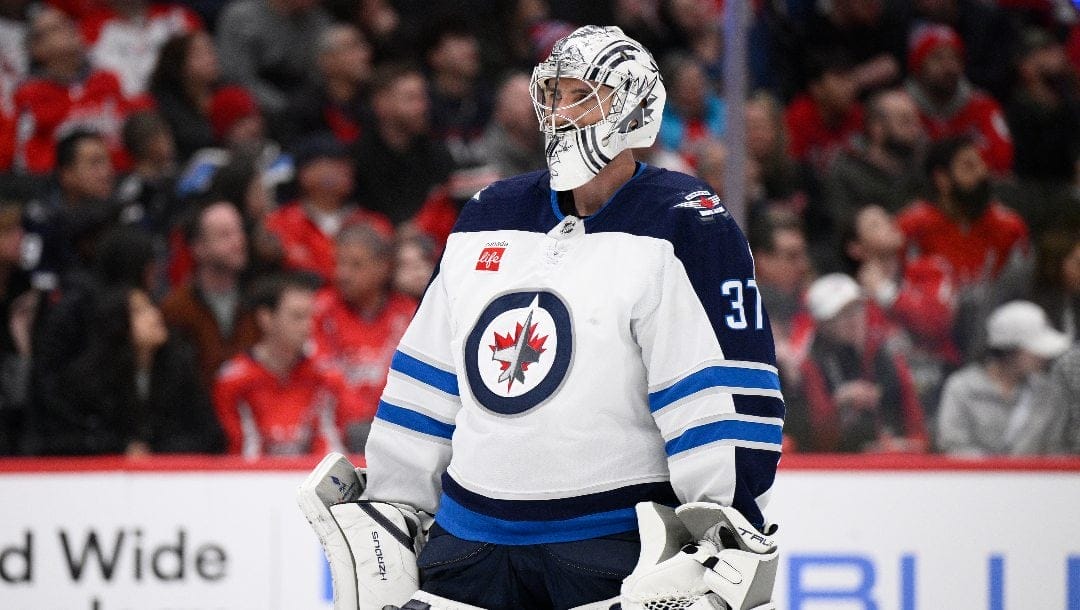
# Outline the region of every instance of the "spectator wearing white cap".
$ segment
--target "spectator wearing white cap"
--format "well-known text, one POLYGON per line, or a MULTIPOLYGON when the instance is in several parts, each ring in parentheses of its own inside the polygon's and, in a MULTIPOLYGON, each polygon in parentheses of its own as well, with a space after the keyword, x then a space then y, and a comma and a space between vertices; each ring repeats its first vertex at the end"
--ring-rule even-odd
POLYGON ((790 431, 800 450, 836 452, 923 452, 929 446, 922 408, 910 371, 901 353, 892 348, 890 340, 895 334, 879 306, 865 298, 859 284, 847 274, 836 273, 823 276, 811 284, 806 295, 806 306, 817 327, 808 356, 800 366, 801 388, 807 409, 802 419, 789 412, 790 431), (797 422, 801 419, 806 427, 801 439, 797 422))
POLYGON ((944 387, 938 421, 938 446, 942 452, 957 455, 997 455, 1011 452, 1031 422, 1035 407, 1035 393, 1043 378, 1042 374, 1050 362, 1068 349, 1070 342, 1067 336, 1051 327, 1044 310, 1029 301, 1013 301, 996 308, 987 321, 987 354, 983 360, 969 365, 950 376, 944 387))

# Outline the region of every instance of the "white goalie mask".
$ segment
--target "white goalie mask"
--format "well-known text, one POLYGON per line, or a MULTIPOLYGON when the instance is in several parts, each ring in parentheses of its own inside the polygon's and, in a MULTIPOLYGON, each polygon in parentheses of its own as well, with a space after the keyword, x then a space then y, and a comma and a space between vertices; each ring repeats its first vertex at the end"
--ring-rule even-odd
POLYGON ((546 140, 546 157, 551 176, 550 182, 552 190, 565 191, 579 187, 597 175, 614 157, 625 149, 651 146, 657 137, 666 93, 656 62, 647 50, 616 27, 584 26, 555 43, 549 57, 534 69, 531 82, 534 108, 546 140))

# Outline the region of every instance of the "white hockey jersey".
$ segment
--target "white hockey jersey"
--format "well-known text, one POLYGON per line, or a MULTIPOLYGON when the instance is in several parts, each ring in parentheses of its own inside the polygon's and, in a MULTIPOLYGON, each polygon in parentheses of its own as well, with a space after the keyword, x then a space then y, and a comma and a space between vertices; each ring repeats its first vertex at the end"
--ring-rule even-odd
POLYGON ((783 407, 770 327, 757 291, 748 243, 717 197, 696 178, 639 164, 636 174, 599 212, 583 220, 561 214, 545 170, 491 184, 465 206, 420 306, 395 355, 367 447, 369 499, 402 502, 433 513, 444 529, 461 538, 507 544, 531 544, 585 539, 637 529, 633 505, 646 499, 671 505, 704 500, 735 506, 758 528, 780 455, 783 407))

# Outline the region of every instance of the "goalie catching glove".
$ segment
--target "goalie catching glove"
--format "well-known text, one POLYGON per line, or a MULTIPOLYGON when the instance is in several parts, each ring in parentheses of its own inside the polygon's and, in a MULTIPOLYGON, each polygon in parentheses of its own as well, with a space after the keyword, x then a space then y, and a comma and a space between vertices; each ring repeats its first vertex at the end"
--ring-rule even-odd
POLYGON ((636 507, 642 546, 638 564, 622 585, 621 604, 623 610, 772 610, 776 607, 770 601, 777 568, 778 554, 777 546, 770 536, 776 529, 769 529, 768 535, 760 533, 735 509, 711 503, 690 503, 674 509, 654 503, 639 503, 636 507))
POLYGON ((342 454, 332 453, 325 457, 300 486, 297 492, 298 504, 319 538, 329 562, 333 584, 335 610, 380 610, 385 606, 403 605, 419 589, 419 576, 416 558, 424 542, 431 517, 402 504, 360 500, 365 482, 363 470, 355 468, 342 454))

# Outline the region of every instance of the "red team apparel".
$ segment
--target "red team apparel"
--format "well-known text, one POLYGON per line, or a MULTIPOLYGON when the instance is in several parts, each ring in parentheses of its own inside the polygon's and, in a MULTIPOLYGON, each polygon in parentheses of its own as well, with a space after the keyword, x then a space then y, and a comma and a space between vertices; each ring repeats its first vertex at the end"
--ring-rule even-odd
POLYGON ((801 94, 792 101, 785 114, 785 124, 790 138, 788 150, 790 155, 800 162, 807 162, 823 171, 828 168, 835 156, 846 147, 851 139, 862 131, 864 119, 863 108, 857 104, 837 125, 828 125, 813 99, 807 94, 801 94))
POLYGON ((933 354, 942 361, 957 365, 961 362, 961 355, 951 334, 956 314, 956 288, 952 277, 953 273, 950 263, 941 256, 921 256, 906 261, 895 300, 885 308, 889 317, 912 335, 919 347, 933 354))
MULTIPOLYGON (((1003 111, 997 101, 990 95, 973 87, 968 80, 961 78, 956 91, 951 100, 943 105, 934 102, 915 81, 909 81, 908 91, 916 101, 923 124, 929 137, 934 141, 957 136, 968 136, 974 139, 985 162, 997 174, 1006 174, 1012 167, 1014 148, 1003 111)), ((928 56, 940 47, 951 48, 961 59, 964 54, 964 46, 961 38, 951 27, 927 23, 914 29, 908 57, 909 73, 919 74, 928 56)))
POLYGON ((949 108, 953 113, 938 115, 927 113, 925 105, 920 104, 920 114, 924 128, 931 139, 936 141, 955 136, 967 136, 973 138, 985 162, 995 174, 1005 174, 1012 168, 1014 148, 1004 113, 998 102, 987 94, 973 89, 968 95, 958 97, 959 105, 949 108))
POLYGON ((962 225, 928 202, 922 201, 909 206, 898 215, 897 221, 908 246, 909 255, 937 255, 948 261, 952 268, 954 278, 960 287, 995 278, 1013 255, 1026 252, 1028 247, 1028 229, 1019 215, 998 203, 992 203, 981 216, 969 225, 962 225))
POLYGON ((15 129, 11 167, 17 170, 40 174, 52 171, 55 164, 55 143, 64 136, 78 128, 92 129, 103 136, 112 154, 114 165, 123 166, 124 155, 120 136, 125 119, 136 107, 123 95, 118 77, 110 72, 94 71, 78 83, 63 83, 45 79, 32 79, 20 86, 15 95, 15 129))
POLYGON ((375 318, 367 319, 352 308, 334 290, 324 290, 317 296, 315 312, 315 338, 317 346, 317 357, 321 362, 328 363, 342 374, 349 399, 337 412, 338 428, 344 430, 350 422, 369 422, 374 418, 394 352, 416 309, 416 300, 394 292, 375 318))
POLYGON ((336 408, 344 402, 344 384, 339 374, 319 367, 313 358, 306 358, 299 362, 285 379, 276 376, 245 352, 229 361, 223 367, 214 388, 213 397, 219 419, 226 436, 229 453, 252 457, 267 455, 323 454, 331 450, 341 450, 339 436, 334 423, 336 408))
MULTIPOLYGON (((297 270, 312 271, 325 280, 330 281, 335 277, 336 250, 333 238, 325 234, 311 218, 302 204, 294 202, 276 210, 267 217, 266 227, 281 240, 287 268, 297 270)), ((378 213, 356 208, 343 222, 343 226, 355 223, 370 223, 376 230, 388 235, 393 235, 393 227, 385 217, 378 213)))

